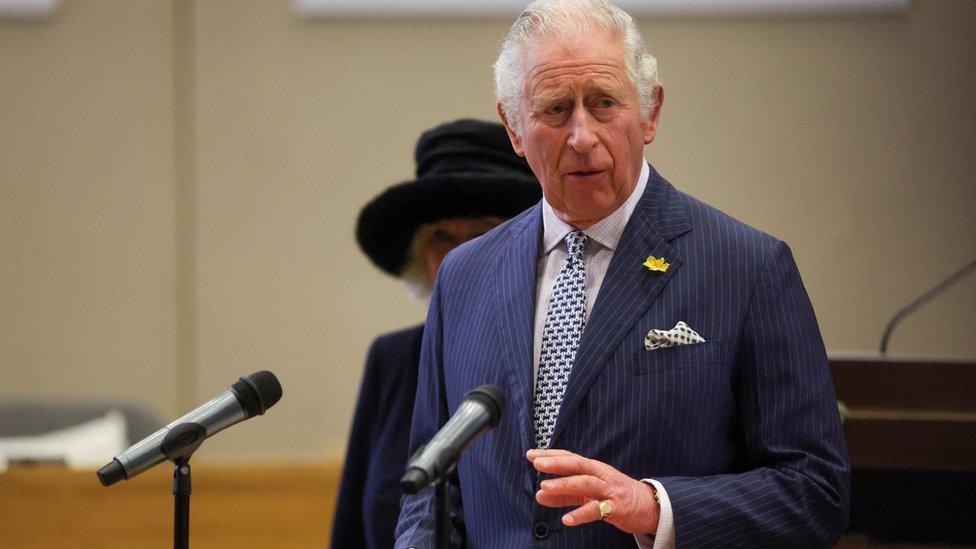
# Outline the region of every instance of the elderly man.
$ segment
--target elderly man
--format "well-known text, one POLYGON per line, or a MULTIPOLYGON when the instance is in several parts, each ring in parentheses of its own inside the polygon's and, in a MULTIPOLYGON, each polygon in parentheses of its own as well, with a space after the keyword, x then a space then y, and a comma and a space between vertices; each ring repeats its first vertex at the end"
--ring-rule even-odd
MULTIPOLYGON (((543 203, 451 253, 441 268, 425 330, 411 445, 415 448, 432 437, 472 387, 492 383, 507 393, 509 405, 500 425, 466 449, 450 487, 454 512, 452 541, 474 547, 605 547, 830 546, 846 526, 849 472, 829 371, 814 313, 787 245, 676 190, 643 160, 643 147, 654 140, 664 96, 653 60, 628 14, 600 0, 541 0, 530 5, 509 31, 495 67, 498 110, 517 154, 524 155, 543 188, 543 203)), ((432 546, 433 499, 429 490, 405 499, 397 529, 399 547, 432 546)))

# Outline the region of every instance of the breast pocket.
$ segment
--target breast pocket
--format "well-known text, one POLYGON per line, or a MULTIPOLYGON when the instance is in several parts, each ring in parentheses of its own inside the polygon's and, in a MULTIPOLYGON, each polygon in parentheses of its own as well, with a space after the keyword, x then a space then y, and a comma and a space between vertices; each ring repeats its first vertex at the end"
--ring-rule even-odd
POLYGON ((639 375, 711 365, 717 363, 721 360, 721 347, 719 341, 708 341, 702 343, 682 345, 648 351, 641 348, 637 358, 634 362, 633 373, 639 375))

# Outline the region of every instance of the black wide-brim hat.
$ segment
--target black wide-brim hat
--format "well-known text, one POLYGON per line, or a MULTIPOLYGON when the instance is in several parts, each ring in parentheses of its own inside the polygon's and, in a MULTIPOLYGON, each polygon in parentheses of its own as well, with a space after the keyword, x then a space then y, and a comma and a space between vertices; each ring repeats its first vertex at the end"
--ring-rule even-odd
POLYGON ((515 154, 505 128, 500 124, 468 119, 463 119, 440 125, 422 134, 415 148, 416 179, 392 186, 368 203, 361 211, 357 223, 356 234, 359 245, 375 265, 391 275, 399 276, 408 261, 409 248, 417 230, 421 225, 451 218, 467 218, 493 216, 507 219, 537 203, 542 197, 540 186, 525 160, 515 154))

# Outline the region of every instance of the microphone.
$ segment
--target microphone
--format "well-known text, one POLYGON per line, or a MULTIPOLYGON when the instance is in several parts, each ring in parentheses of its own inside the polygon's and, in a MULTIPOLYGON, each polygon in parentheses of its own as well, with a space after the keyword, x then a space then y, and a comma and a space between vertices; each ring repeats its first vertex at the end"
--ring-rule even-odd
POLYGON ((426 446, 422 446, 411 459, 401 480, 401 487, 406 494, 414 494, 434 482, 442 479, 453 471, 462 451, 475 439, 498 424, 506 404, 506 395, 499 389, 491 385, 483 385, 467 393, 457 410, 444 426, 439 430, 426 446))
POLYGON ((961 280, 974 270, 976 270, 976 259, 975 259, 960 269, 941 281, 929 290, 901 309, 892 317, 884 331, 880 345, 880 355, 886 355, 889 340, 894 329, 904 318, 957 282, 961 280))
POLYGON ((164 446, 187 447, 194 449, 207 438, 241 421, 263 413, 279 401, 282 395, 282 388, 276 376, 269 371, 260 371, 248 376, 243 376, 226 391, 140 441, 115 457, 112 461, 98 470, 97 475, 102 485, 109 486, 123 479, 130 479, 167 459, 169 451, 164 452, 164 446))

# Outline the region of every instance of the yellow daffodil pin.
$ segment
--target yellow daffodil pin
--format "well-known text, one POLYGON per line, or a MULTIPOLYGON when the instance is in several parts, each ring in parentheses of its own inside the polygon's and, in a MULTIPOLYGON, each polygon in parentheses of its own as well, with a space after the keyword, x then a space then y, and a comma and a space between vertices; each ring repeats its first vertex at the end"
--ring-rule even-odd
POLYGON ((669 269, 670 264, 666 262, 664 257, 658 258, 652 256, 648 256, 647 260, 642 264, 646 267, 653 272, 665 272, 669 269))

